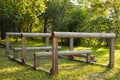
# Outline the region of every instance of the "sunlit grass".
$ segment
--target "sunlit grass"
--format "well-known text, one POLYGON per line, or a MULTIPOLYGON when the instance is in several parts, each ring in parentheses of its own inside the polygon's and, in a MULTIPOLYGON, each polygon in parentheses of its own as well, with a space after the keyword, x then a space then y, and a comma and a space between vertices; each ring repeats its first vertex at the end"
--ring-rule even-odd
POLYGON ((11 73, 21 69, 22 68, 14 67, 10 67, 2 69, 0 71, 3 75, 4 74, 11 73))
MULTIPOLYGON (((107 67, 102 66, 98 65, 93 65, 86 63, 82 62, 78 62, 67 59, 59 58, 58 63, 58 68, 59 72, 58 73, 58 77, 55 77, 45 73, 46 72, 35 70, 33 69, 28 66, 22 65, 18 63, 11 60, 5 56, 5 50, 1 48, 0 49, 1 53, 0 54, 0 80, 120 80, 120 49, 120 44, 116 44, 115 47, 115 68, 111 69, 110 69, 107 67)), ((86 50, 90 49, 92 50, 92 54, 97 58, 97 62, 100 63, 104 64, 108 64, 109 56, 109 48, 107 47, 93 46, 87 47, 81 46, 77 46, 73 49, 76 50, 86 50)), ((51 57, 42 57, 44 58, 40 58, 40 67, 42 67, 46 69, 50 70, 52 65, 51 63, 52 59, 51 57)), ((27 59, 30 64, 33 64, 33 54, 37 51, 27 51, 27 59)), ((39 41, 29 41, 28 39, 27 46, 41 46, 45 44, 43 43, 39 43, 39 41)), ((20 47, 21 45, 21 41, 16 42, 12 41, 11 44, 12 45, 16 47, 20 47)), ((69 47, 67 46, 62 46, 62 50, 69 50, 69 47)), ((18 52, 19 57, 17 58, 21 59, 21 52, 18 52)), ((4 41, 1 42, 4 43, 4 41)), ((11 53, 12 55, 12 50, 11 53)), ((39 52, 38 50, 37 52, 39 52)))

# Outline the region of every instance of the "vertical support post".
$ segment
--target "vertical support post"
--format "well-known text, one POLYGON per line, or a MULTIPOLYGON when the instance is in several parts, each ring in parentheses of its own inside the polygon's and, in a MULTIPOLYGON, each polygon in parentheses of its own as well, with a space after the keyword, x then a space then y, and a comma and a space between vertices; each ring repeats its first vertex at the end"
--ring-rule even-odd
POLYGON ((27 61, 26 56, 26 38, 25 35, 24 37, 22 33, 22 61, 24 64, 27 62, 26 59, 27 61))
MULTIPOLYGON (((49 37, 46 37, 46 47, 49 46, 49 37)), ((49 52, 49 50, 46 50, 46 52, 49 52)))
POLYGON ((34 54, 34 68, 37 69, 35 68, 39 67, 39 57, 36 56, 36 54, 34 54))
POLYGON ((51 74, 56 75, 54 76, 58 76, 58 39, 53 35, 55 35, 53 31, 52 36, 52 65, 51 74))
POLYGON ((109 60, 109 67, 112 68, 114 67, 114 38, 110 38, 110 47, 109 60))
POLYGON ((46 46, 49 46, 49 37, 46 37, 46 46))
POLYGON ((73 42, 74 38, 70 38, 70 44, 69 42, 70 45, 69 50, 71 50, 72 52, 73 48, 73 42))
POLYGON ((90 60, 90 54, 87 54, 86 58, 86 62, 89 63, 90 63, 91 58, 90 60))
MULTIPOLYGON (((69 50, 72 51, 73 51, 73 43, 74 45, 73 41, 74 43, 74 38, 72 37, 70 38, 68 39, 70 39, 69 42, 69 50)), ((74 58, 74 56, 73 55, 69 55, 69 59, 73 60, 74 58)))
POLYGON ((9 37, 10 36, 6 35, 6 55, 7 57, 10 53, 9 42, 9 37))
POLYGON ((19 58, 18 57, 17 51, 13 50, 13 58, 15 59, 19 58))

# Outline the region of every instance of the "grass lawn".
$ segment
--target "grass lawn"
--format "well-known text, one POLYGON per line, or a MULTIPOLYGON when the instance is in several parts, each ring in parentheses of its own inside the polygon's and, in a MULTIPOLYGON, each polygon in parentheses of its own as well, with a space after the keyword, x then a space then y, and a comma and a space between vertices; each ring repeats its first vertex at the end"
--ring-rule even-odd
MULTIPOLYGON (((72 60, 67 59, 59 58, 59 63, 58 67, 59 71, 58 73, 58 77, 51 76, 51 75, 46 73, 42 71, 32 69, 31 67, 20 64, 12 60, 7 57, 6 57, 5 53, 5 49, 0 48, 0 80, 120 80, 120 48, 119 44, 116 44, 115 49, 115 68, 111 69, 107 68, 109 67, 105 67, 98 65, 93 65, 82 62, 70 61, 72 60)), ((105 47, 98 47, 98 46, 93 47, 91 46, 87 47, 81 46, 83 47, 79 46, 74 48, 76 50, 86 49, 90 49, 92 50, 92 54, 97 58, 97 62, 105 64, 108 64, 109 49, 105 47)), ((43 68, 50 69, 51 67, 51 57, 45 57, 41 59, 40 60, 40 66, 45 67, 43 68)), ((29 63, 33 64, 33 53, 36 51, 30 51, 32 52, 27 52, 27 56, 28 60, 29 63)), ((40 43, 30 42, 28 42, 27 45, 33 45, 33 43, 36 46, 42 45, 40 43)), ((62 46, 62 50, 68 50, 68 47, 64 46, 62 46)), ((20 46, 18 41, 17 45, 16 43, 13 43, 14 46, 20 46)), ((77 58, 82 59, 84 58, 81 58, 77 57, 77 58)), ((19 53, 21 53, 20 51, 19 53)), ((12 52, 11 53, 12 55, 12 52)))

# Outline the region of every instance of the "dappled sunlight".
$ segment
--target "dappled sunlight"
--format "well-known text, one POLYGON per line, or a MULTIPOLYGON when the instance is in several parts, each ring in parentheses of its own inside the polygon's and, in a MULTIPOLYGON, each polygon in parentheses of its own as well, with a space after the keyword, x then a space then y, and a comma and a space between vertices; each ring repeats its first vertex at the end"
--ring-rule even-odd
MULTIPOLYGON (((22 67, 16 63, 10 63, 14 61, 8 61, 7 57, 2 57, 0 58, 5 58, 6 63, 2 65, 4 66, 0 68, 0 73, 2 77, 0 77, 0 79, 11 80, 18 80, 16 79, 22 80, 26 80, 31 78, 33 80, 41 79, 50 80, 58 80, 56 79, 65 80, 97 80, 102 79, 100 80, 108 79, 115 80, 113 79, 117 76, 118 77, 120 73, 120 51, 118 47, 117 46, 117 50, 115 47, 115 68, 111 69, 98 65, 92 65, 87 63, 74 61, 68 59, 60 58, 58 60, 58 78, 55 78, 51 77, 50 79, 50 75, 49 75, 42 71, 37 71, 32 69, 32 68, 24 66, 24 64, 22 67), (20 77, 17 77, 18 76, 20 77)), ((76 46, 75 45, 74 50, 86 50, 90 49, 92 50, 92 54, 97 58, 97 63, 108 64, 109 62, 109 48, 105 47, 93 46, 88 47, 80 46, 76 46)), ((40 59, 39 67, 46 68, 44 69, 50 70, 52 66, 52 61, 51 57, 44 57, 40 59)), ((38 41, 29 41, 28 39, 27 44, 27 46, 42 46, 46 44, 38 41)), ((27 58, 29 63, 34 64, 33 57, 33 53, 35 53, 35 51, 27 51, 27 58)), ((69 46, 62 46, 62 50, 69 51, 69 46)), ((12 46, 18 46, 19 43, 21 46, 20 42, 15 43, 14 40, 11 44, 13 43, 14 45, 12 46)), ((87 60, 85 59, 80 57, 76 57, 75 59, 82 60, 87 60)), ((20 53, 18 58, 22 59, 21 58, 21 51, 18 53, 20 53)))
POLYGON ((59 66, 60 69, 65 68, 67 68, 70 67, 68 68, 76 66, 78 64, 72 63, 60 63, 59 66))
POLYGON ((74 48, 74 50, 87 50, 92 48, 90 47, 78 47, 74 48))
POLYGON ((115 50, 115 55, 114 53, 115 57, 115 67, 120 69, 120 50, 115 50))
POLYGON ((59 72, 59 77, 63 77, 64 75, 64 79, 78 80, 80 79, 81 80, 86 79, 84 80, 88 79, 89 76, 97 72, 100 72, 105 70, 105 68, 104 67, 92 65, 86 64, 87 65, 82 66, 84 65, 71 65, 71 68, 66 69, 66 67, 63 67, 63 69, 60 69, 59 72), (76 77, 75 78, 75 76, 76 76, 76 77))
POLYGON ((104 48, 100 48, 95 51, 104 51, 109 50, 104 48))
POLYGON ((5 74, 15 72, 19 70, 22 70, 22 68, 18 67, 7 67, 9 68, 0 69, 0 73, 4 73, 5 74))

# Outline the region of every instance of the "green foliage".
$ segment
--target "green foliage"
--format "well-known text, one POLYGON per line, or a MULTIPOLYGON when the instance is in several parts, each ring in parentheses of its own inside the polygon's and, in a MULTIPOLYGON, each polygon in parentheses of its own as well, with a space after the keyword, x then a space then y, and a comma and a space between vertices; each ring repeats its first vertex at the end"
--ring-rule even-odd
MULTIPOLYGON (((9 30, 9 28, 8 29, 7 31, 29 31, 27 30, 30 25, 31 28, 32 24, 38 24, 39 20, 39 18, 38 18, 41 14, 42 13, 44 12, 46 8, 44 4, 43 0, 30 0, 32 1, 24 0, 1 0, 0 3, 1 4, 0 9, 0 20, 3 21, 3 19, 8 20, 10 21, 6 22, 7 24, 11 23, 12 25, 13 26, 8 25, 8 27, 11 27, 12 30, 9 30)), ((4 25, 3 23, 0 24, 3 24, 2 27, 4 27, 4 25)))

